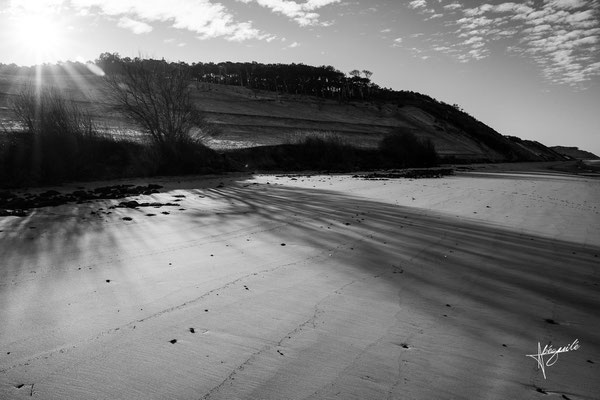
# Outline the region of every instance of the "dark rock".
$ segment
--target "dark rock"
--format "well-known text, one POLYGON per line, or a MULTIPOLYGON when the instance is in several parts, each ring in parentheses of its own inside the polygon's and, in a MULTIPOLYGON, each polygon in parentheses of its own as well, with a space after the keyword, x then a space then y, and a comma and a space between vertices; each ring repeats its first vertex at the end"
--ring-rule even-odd
POLYGON ((47 191, 40 194, 39 193, 39 197, 52 197, 60 195, 61 193, 57 191, 53 190, 49 190, 47 191))
POLYGON ((133 200, 130 201, 122 202, 118 205, 121 207, 130 208, 135 208, 140 207, 140 205, 137 201, 133 200))

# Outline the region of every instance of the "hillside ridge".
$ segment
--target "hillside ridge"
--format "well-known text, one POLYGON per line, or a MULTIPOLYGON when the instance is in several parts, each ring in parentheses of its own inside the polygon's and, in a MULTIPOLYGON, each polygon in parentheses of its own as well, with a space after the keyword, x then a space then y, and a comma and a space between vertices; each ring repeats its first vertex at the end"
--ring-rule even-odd
MULTIPOLYGON (((411 91, 398 91, 379 87, 369 79, 372 73, 364 70, 365 78, 356 70, 348 76, 330 66, 313 67, 301 64, 220 63, 168 63, 163 60, 145 60, 122 58, 115 53, 103 53, 95 63, 107 72, 116 74, 124 63, 141 63, 148 68, 166 68, 182 70, 189 74, 193 100, 205 114, 208 121, 216 125, 220 134, 206 142, 212 147, 221 149, 283 144, 305 136, 323 133, 334 134, 357 147, 375 148, 383 138, 393 132, 406 131, 432 141, 441 158, 450 161, 544 161, 565 159, 562 155, 537 142, 505 136, 473 117, 457 106, 438 101, 429 96, 411 91)), ((44 85, 56 87, 85 107, 108 131, 126 133, 135 131, 135 127, 106 102, 101 77, 95 75, 85 64, 68 62, 61 65, 45 65, 40 69, 44 85)), ((10 99, 32 81, 33 68, 0 65, 0 120, 10 121, 10 99)))

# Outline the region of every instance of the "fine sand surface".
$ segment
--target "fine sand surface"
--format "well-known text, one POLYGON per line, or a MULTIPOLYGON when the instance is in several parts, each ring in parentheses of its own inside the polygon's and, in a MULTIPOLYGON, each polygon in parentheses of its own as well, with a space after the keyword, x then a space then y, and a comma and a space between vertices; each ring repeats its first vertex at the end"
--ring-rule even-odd
POLYGON ((600 392, 600 180, 545 172, 507 172, 495 168, 436 179, 365 180, 347 175, 282 176, 264 175, 150 180, 166 187, 157 195, 132 197, 140 201, 180 202, 181 207, 109 209, 114 200, 33 210, 29 217, 0 217, 0 399, 511 399, 594 399, 600 392), (580 347, 560 355, 554 364, 545 368, 546 380, 534 359, 526 357, 551 342, 556 350, 577 340, 580 347))

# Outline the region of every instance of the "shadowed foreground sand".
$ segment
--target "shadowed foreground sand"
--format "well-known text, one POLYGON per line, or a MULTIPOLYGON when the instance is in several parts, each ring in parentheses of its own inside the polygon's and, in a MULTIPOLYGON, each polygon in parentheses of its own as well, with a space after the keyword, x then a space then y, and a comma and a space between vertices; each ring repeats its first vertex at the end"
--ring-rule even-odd
POLYGON ((181 208, 108 209, 114 200, 39 209, 26 218, 0 218, 0 399, 317 399, 548 398, 593 399, 600 391, 599 371, 600 357, 600 181, 550 173, 467 173, 441 179, 369 181, 345 176, 262 176, 155 182, 166 186, 163 193, 134 199, 167 202, 180 200, 181 208), (550 341, 556 349, 577 340, 580 348, 560 355, 554 365, 545 368, 546 380, 531 355, 550 341))

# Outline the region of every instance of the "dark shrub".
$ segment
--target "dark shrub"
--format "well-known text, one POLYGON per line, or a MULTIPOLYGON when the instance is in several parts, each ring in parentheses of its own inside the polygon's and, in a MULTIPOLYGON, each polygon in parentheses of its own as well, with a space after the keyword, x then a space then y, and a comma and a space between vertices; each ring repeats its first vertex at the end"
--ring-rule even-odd
POLYGON ((426 167, 436 165, 438 157, 433 144, 430 139, 420 139, 411 132, 399 131, 384 138, 381 142, 379 148, 384 161, 387 166, 404 168, 411 167, 426 167))
POLYGON ((4 129, 0 142, 0 186, 17 186, 59 183, 68 180, 81 180, 120 177, 129 170, 131 165, 138 163, 143 145, 124 140, 116 140, 112 136, 99 133, 90 115, 86 112, 74 101, 65 99, 58 90, 51 88, 38 89, 30 86, 14 97, 11 108, 22 130, 4 129))

